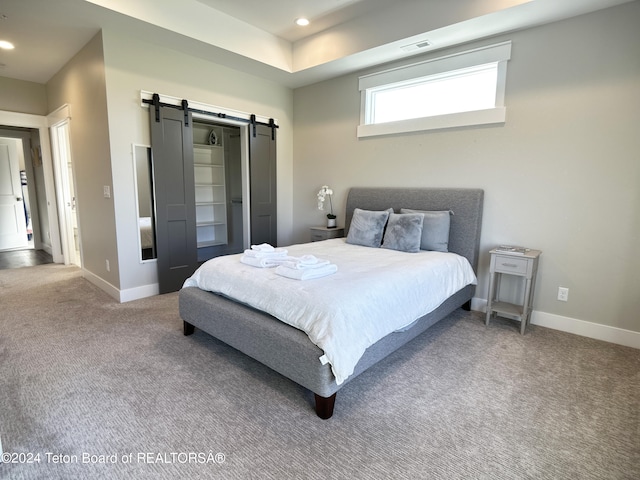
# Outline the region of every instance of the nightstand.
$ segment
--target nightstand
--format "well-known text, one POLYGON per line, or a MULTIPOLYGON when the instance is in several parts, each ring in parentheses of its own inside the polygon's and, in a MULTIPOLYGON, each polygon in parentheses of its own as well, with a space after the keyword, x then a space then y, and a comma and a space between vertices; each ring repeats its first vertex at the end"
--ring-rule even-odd
POLYGON ((340 227, 333 228, 323 227, 310 227, 310 236, 312 242, 330 239, 344 237, 344 228, 340 227))
POLYGON ((485 324, 488 325, 492 315, 503 314, 516 318, 521 321, 520 332, 524 334, 526 326, 530 321, 539 258, 542 252, 538 250, 525 249, 524 253, 516 253, 496 248, 489 252, 491 256, 490 269, 490 283, 485 324), (523 277, 525 282, 524 298, 522 304, 516 304, 500 301, 500 284, 503 274, 523 277))

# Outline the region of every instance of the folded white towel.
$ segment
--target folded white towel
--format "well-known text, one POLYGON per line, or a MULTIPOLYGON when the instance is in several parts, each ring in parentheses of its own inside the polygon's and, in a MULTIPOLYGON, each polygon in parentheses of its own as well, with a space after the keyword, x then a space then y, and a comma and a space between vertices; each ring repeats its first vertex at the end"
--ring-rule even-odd
POLYGON ((318 258, 313 255, 308 254, 300 257, 297 257, 298 262, 301 264, 309 265, 316 264, 319 262, 318 258))
POLYGON ((314 263, 305 263, 294 257, 289 257, 290 260, 283 262, 283 265, 289 268, 294 269, 300 270, 307 269, 312 269, 321 268, 325 266, 330 264, 329 260, 318 260, 314 263))
POLYGON ((240 257, 240 262, 254 267, 263 268, 270 268, 278 266, 283 264, 286 260, 291 258, 286 256, 278 257, 280 256, 264 257, 253 257, 245 255, 240 257))
POLYGON ((256 245, 251 245, 251 250, 253 250, 263 252, 272 252, 276 249, 273 246, 267 243, 262 243, 264 244, 256 245))
POLYGON ((248 249, 244 251, 244 255, 248 257, 259 258, 273 258, 286 257, 288 253, 287 249, 282 248, 278 248, 271 251, 262 251, 258 250, 248 249))
POLYGON ((330 275, 337 271, 337 265, 333 264, 328 264, 319 268, 299 269, 290 268, 283 265, 278 266, 275 271, 276 274, 289 278, 297 280, 305 280, 314 279, 330 275))

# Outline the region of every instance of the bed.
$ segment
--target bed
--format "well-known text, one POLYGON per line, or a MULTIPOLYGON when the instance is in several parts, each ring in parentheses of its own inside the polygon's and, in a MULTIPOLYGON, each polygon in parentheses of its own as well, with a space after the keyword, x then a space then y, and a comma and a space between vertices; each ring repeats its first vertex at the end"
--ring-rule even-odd
MULTIPOLYGON (((252 277, 263 277, 263 284, 274 284, 289 281, 295 294, 310 287, 331 288, 331 283, 339 283, 348 262, 342 251, 349 248, 357 248, 358 255, 378 251, 391 270, 399 267, 394 262, 402 262, 402 255, 413 260, 421 258, 452 259, 471 272, 473 280, 465 270, 461 286, 449 287, 450 292, 426 313, 407 320, 397 320, 398 312, 377 308, 365 314, 370 316, 383 315, 391 321, 391 331, 380 338, 372 337, 364 342, 359 357, 344 370, 334 364, 341 353, 339 345, 332 346, 319 342, 323 349, 310 339, 319 340, 313 331, 304 331, 254 306, 251 297, 232 299, 224 288, 216 293, 199 287, 204 284, 189 278, 179 293, 179 310, 183 323, 184 335, 191 335, 196 327, 242 352, 313 392, 315 396, 315 411, 320 418, 327 419, 332 416, 337 392, 360 374, 460 307, 468 310, 475 291, 475 273, 477 269, 484 194, 481 189, 415 188, 351 188, 346 205, 345 231, 348 238, 358 231, 363 212, 451 212, 447 251, 457 255, 421 251, 417 253, 398 252, 394 249, 374 248, 359 245, 349 246, 344 238, 287 247, 296 255, 302 252, 318 253, 318 258, 334 258, 339 268, 337 273, 317 280, 300 281, 291 279, 277 280, 272 269, 254 269, 252 277)), ((208 268, 218 268, 237 260, 233 255, 223 259, 213 259, 208 268)), ((315 310, 308 310, 300 318, 317 315, 315 310)), ((326 314, 339 312, 335 308, 326 314)), ((402 219, 413 218, 405 215, 402 219)))

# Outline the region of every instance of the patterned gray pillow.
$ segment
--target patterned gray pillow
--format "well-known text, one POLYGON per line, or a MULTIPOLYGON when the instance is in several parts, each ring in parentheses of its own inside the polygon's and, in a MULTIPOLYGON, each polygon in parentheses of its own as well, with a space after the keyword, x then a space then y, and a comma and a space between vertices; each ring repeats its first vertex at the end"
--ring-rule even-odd
POLYGON ((450 216, 454 213, 448 210, 442 211, 427 211, 407 209, 400 209, 400 213, 419 213, 424 215, 424 220, 422 232, 421 249, 435 251, 448 252, 448 248, 450 227, 450 216))
POLYGON ((399 214, 391 213, 389 218, 384 235, 382 248, 392 249, 407 252, 414 253, 420 251, 424 218, 424 214, 416 213, 399 214))
POLYGON ((355 208, 353 214, 346 241, 347 243, 377 248, 381 246, 383 236, 384 228, 387 222, 390 212, 388 211, 371 211, 355 208))

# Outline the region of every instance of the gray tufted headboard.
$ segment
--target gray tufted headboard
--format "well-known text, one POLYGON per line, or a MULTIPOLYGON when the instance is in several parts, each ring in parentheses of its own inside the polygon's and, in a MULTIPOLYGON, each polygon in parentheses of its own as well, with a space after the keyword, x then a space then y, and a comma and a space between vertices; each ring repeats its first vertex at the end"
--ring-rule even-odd
POLYGON ((449 242, 449 251, 459 254, 467 258, 477 274, 483 207, 484 190, 480 189, 460 188, 386 188, 356 187, 349 190, 346 206, 345 232, 348 232, 354 209, 359 208, 367 210, 384 210, 392 207, 397 213, 402 208, 422 210, 450 210, 455 213, 451 218, 451 222, 449 242))

